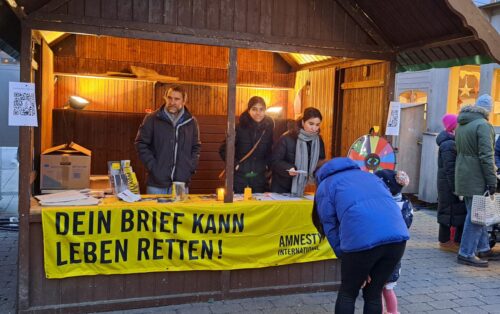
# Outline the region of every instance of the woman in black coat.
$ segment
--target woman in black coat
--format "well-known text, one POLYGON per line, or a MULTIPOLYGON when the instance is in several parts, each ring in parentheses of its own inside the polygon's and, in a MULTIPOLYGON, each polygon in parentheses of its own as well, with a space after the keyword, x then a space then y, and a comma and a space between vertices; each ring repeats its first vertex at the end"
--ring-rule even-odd
MULTIPOLYGON (((233 189, 235 193, 243 193, 246 186, 251 187, 253 193, 262 193, 269 190, 266 177, 272 149, 273 137, 274 121, 265 114, 266 106, 264 99, 258 96, 254 96, 249 100, 247 110, 240 115, 238 124, 235 129, 235 160, 234 185, 233 189), (255 149, 247 159, 241 161, 252 149, 258 143, 255 149)), ((219 152, 222 159, 225 160, 226 148, 225 141, 220 147, 219 152)))
POLYGON ((445 129, 436 137, 436 142, 439 147, 438 158, 438 171, 437 176, 438 198, 438 211, 437 220, 439 224, 439 237, 438 237, 440 248, 447 250, 456 251, 461 238, 465 219, 467 213, 464 202, 460 201, 457 195, 454 194, 455 186, 455 163, 457 155, 454 132, 457 124, 457 116, 452 114, 448 114, 443 117, 443 122, 445 129), (451 231, 454 226, 455 234, 453 235, 451 231))
POLYGON ((301 196, 304 191, 305 184, 310 183, 314 180, 314 171, 321 165, 325 158, 325 150, 323 141, 319 133, 319 128, 322 120, 322 116, 319 110, 313 107, 309 107, 304 110, 303 115, 297 120, 295 128, 284 133, 279 139, 273 148, 271 164, 272 168, 272 172, 271 191, 278 193, 291 193, 301 196), (297 151, 302 151, 296 147, 299 142, 305 143, 303 153, 297 156, 297 151), (303 171, 307 173, 300 173, 296 170, 303 171), (294 178, 296 182, 294 186, 294 178))

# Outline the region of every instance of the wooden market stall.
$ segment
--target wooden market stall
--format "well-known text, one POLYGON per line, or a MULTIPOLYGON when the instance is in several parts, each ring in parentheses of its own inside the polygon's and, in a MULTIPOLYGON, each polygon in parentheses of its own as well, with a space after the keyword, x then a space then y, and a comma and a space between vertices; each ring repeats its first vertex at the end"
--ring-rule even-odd
MULTIPOLYGON (((121 159, 127 156, 131 161, 142 187, 145 180, 145 169, 138 159, 133 143, 137 130, 147 111, 155 110, 164 103, 163 95, 170 84, 181 84, 186 88, 188 96, 187 107, 200 123, 200 134, 203 145, 199 167, 190 187, 191 193, 211 193, 224 184, 218 177, 224 166, 218 152, 220 144, 225 138, 227 123, 227 76, 228 48, 112 37, 98 37, 79 35, 69 35, 51 47, 42 43, 42 52, 52 56, 54 67, 45 66, 42 71, 55 79, 48 79, 49 84, 42 84, 42 94, 52 95, 42 107, 42 116, 52 120, 42 130, 41 146, 42 151, 49 147, 65 143, 69 137, 75 142, 99 154, 93 156, 91 174, 107 174, 107 161, 121 159), (85 110, 77 111, 63 109, 71 95, 77 95, 86 99, 91 103, 85 110), (170 75, 136 76, 128 72, 131 68, 136 71, 140 69, 170 75), (66 134, 64 120, 69 125, 70 135, 66 134)), ((246 110, 246 102, 253 95, 262 96, 270 106, 282 107, 281 117, 285 117, 293 92, 294 74, 284 60, 270 52, 247 50, 239 50, 239 59, 238 83, 236 89, 236 115, 246 110)))
MULTIPOLYGON (((227 134, 228 148, 226 190, 232 191, 234 129, 236 116, 244 110, 248 97, 257 94, 264 96, 270 104, 283 107, 283 118, 293 118, 305 106, 317 106, 325 116, 322 132, 329 157, 344 155, 353 141, 374 125, 385 126, 389 100, 393 100, 394 80, 397 65, 402 68, 425 64, 432 66, 441 61, 458 62, 464 58, 479 55, 500 61, 498 36, 469 0, 393 0, 384 2, 384 6, 368 0, 300 0, 288 1, 230 0, 148 1, 126 0, 39 0, 35 1, 17 0, 11 2, 22 23, 21 81, 35 83, 39 105, 40 128, 20 127, 19 247, 18 306, 19 312, 84 312, 154 306, 186 302, 294 292, 332 290, 338 287, 340 271, 335 259, 263 268, 214 271, 192 271, 47 279, 43 267, 44 260, 40 208, 31 199, 37 188, 40 153, 46 148, 67 140, 60 122, 67 97, 74 94, 91 99, 93 106, 81 112, 73 112, 65 118, 74 122, 70 137, 93 150, 92 174, 103 174, 106 160, 131 159, 134 167, 141 168, 130 143, 146 110, 156 108, 167 85, 149 77, 125 78, 123 72, 133 66, 154 70, 160 75, 174 77, 188 89, 188 106, 200 119, 204 144, 198 177, 193 179, 193 188, 197 193, 210 192, 222 183, 213 178, 225 165, 217 157, 217 147, 227 134), (62 37, 49 45, 39 31, 65 32, 62 37), (323 55, 325 59, 302 63, 299 54, 323 55), (302 105, 297 109, 295 99, 300 90, 302 105), (120 72, 119 76, 110 77, 109 72, 120 72)), ((227 193, 225 201, 232 202, 232 193, 227 193)))

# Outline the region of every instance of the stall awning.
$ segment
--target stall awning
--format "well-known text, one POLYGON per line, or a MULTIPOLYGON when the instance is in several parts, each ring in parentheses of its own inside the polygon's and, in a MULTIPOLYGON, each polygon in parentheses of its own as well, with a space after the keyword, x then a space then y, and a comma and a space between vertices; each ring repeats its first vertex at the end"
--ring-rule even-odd
POLYGON ((483 64, 500 62, 500 37, 498 33, 475 5, 470 0, 389 0, 381 2, 369 0, 344 1, 338 0, 352 16, 358 15, 366 17, 367 24, 365 28, 372 32, 372 38, 391 47, 397 54, 398 72, 425 70, 431 68, 441 68, 472 64, 483 64))
MULTIPOLYGON (((397 72, 426 70, 432 68, 441 68, 464 65, 493 63, 500 62, 500 37, 498 33, 475 5, 469 0, 393 0, 379 1, 365 0, 347 1, 337 0, 353 17, 357 16, 358 22, 365 23, 364 27, 379 44, 385 44, 395 51, 398 65, 397 72), (362 20, 359 16, 367 18, 362 20)), ((308 63, 299 60, 308 60, 294 54, 290 54, 300 66, 308 63)), ((329 57, 332 61, 337 58, 329 57)), ((317 61, 313 59, 310 63, 317 61)))
POLYGON ((481 12, 470 0, 396 0, 386 1, 356 0, 360 10, 369 17, 380 31, 381 35, 387 40, 397 53, 397 61, 400 70, 420 70, 435 67, 445 67, 468 64, 478 64, 496 62, 500 62, 500 36, 481 12))
POLYGON ((477 55, 475 56, 461 58, 457 58, 448 60, 436 61, 426 63, 406 65, 402 65, 398 64, 397 68, 397 72, 415 71, 419 71, 426 70, 433 68, 447 68, 456 66, 471 65, 478 65, 492 63, 496 62, 488 56, 477 55))

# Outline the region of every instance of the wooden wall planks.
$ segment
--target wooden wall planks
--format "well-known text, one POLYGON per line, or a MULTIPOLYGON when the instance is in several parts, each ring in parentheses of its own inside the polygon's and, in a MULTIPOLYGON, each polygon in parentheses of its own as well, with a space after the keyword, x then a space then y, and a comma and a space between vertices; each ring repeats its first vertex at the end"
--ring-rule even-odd
MULTIPOLYGON (((80 111, 56 109, 52 112, 54 116, 53 125, 53 141, 56 146, 66 141, 66 137, 92 151, 91 174, 107 174, 107 161, 129 159, 137 175, 142 192, 145 193, 146 172, 144 167, 138 158, 134 143, 138 128, 146 113, 129 113, 94 111, 80 111), (64 129, 63 114, 68 124, 68 129, 64 129)), ((192 179, 191 193, 214 193, 216 188, 224 185, 218 176, 224 167, 224 163, 218 155, 219 146, 225 138, 226 121, 224 116, 206 116, 198 115, 197 119, 200 126, 202 149, 198 171, 192 179)))
POLYGON ((307 41, 312 39, 327 42, 336 42, 355 44, 374 44, 366 33, 346 11, 333 0, 276 0, 272 1, 254 0, 152 0, 148 1, 126 0, 108 0, 104 1, 94 0, 72 0, 56 9, 53 13, 71 16, 107 19, 108 23, 127 22, 142 25, 146 23, 179 27, 183 30, 187 28, 193 30, 205 30, 209 29, 217 33, 221 37, 227 36, 227 32, 243 33, 251 35, 279 36, 307 41))
POLYGON ((55 85, 55 93, 54 108, 62 108, 67 102, 69 97, 73 95, 83 97, 91 102, 89 109, 96 111, 129 112, 145 112, 145 108, 150 108, 153 103, 154 87, 152 82, 134 80, 81 77, 57 75, 57 81, 55 85))
MULTIPOLYGON (((226 69, 228 60, 228 49, 223 47, 188 44, 165 42, 146 40, 101 36, 97 37, 92 36, 76 35, 76 57, 87 59, 101 59, 118 61, 139 62, 180 65, 198 67, 202 67, 226 69)), ((240 49, 238 55, 238 64, 240 70, 255 70, 255 65, 259 66, 258 71, 273 71, 273 52, 240 49)))
MULTIPOLYGON (((129 71, 130 66, 139 66, 152 69, 161 74, 176 77, 183 81, 207 82, 212 83, 227 83, 227 77, 228 49, 221 47, 183 44, 102 36, 98 37, 78 35, 71 35, 77 37, 72 44, 73 36, 55 47, 55 71, 65 73, 92 74, 104 74, 108 71, 119 72, 129 71)), ((270 52, 252 50, 238 49, 238 84, 257 85, 272 87, 293 87, 295 74, 279 64, 274 54, 270 52)))
POLYGON ((319 109, 321 111, 323 118, 321 130, 321 135, 325 145, 325 151, 327 159, 332 158, 332 145, 333 141, 332 137, 334 116, 333 111, 335 80, 335 68, 332 67, 310 71, 310 103, 309 105, 319 109))
MULTIPOLYGON (((155 84, 154 82, 129 79, 86 77, 72 75, 57 75, 57 80, 55 87, 54 108, 61 108, 67 103, 69 96, 76 95, 84 98, 92 102, 88 108, 93 111, 128 112, 144 113, 148 109, 154 110, 164 103, 163 96, 169 85, 165 84, 155 84)), ((188 94, 187 106, 194 115, 222 115, 227 113, 227 87, 221 86, 197 85, 184 85, 188 94)), ((268 106, 283 106, 282 117, 286 117, 288 107, 293 100, 289 98, 289 89, 264 89, 248 87, 237 87, 236 100, 236 114, 239 115, 247 109, 247 102, 251 97, 256 95, 264 98, 268 106)))
POLYGON ((388 71, 388 67, 386 62, 369 65, 369 76, 363 76, 363 66, 354 67, 345 69, 345 74, 343 83, 361 82, 373 80, 384 80, 384 86, 376 87, 344 90, 343 95, 342 129, 341 150, 341 155, 345 156, 353 142, 361 136, 367 134, 370 128, 375 125, 380 125, 380 134, 384 134, 386 117, 385 114, 388 104, 385 99, 386 87, 388 83, 386 80, 386 71, 388 71))
MULTIPOLYGON (((129 159, 136 173, 142 193, 145 193, 146 171, 139 159, 134 146, 134 142, 137 131, 146 113, 136 113, 112 112, 84 110, 80 111, 73 110, 53 109, 53 141, 55 146, 64 143, 68 140, 73 141, 92 151, 91 174, 97 175, 102 174, 107 174, 107 161, 129 159), (67 129, 64 125, 64 118, 67 122, 67 129)), ((221 144, 225 139, 227 121, 225 115, 196 115, 200 128, 200 138, 202 142, 200 160, 197 171, 193 177, 190 187, 190 193, 197 194, 215 193, 215 188, 224 186, 224 181, 218 178, 218 174, 224 169, 225 165, 218 152, 221 144)), ((275 140, 286 130, 286 121, 282 119, 276 119, 275 140)))
POLYGON ((54 106, 54 93, 55 93, 53 81, 54 80, 53 71, 54 66, 53 61, 53 55, 52 51, 44 40, 42 43, 42 50, 41 54, 43 67, 41 74, 42 78, 41 83, 41 125, 50 127, 46 127, 41 128, 41 152, 52 146, 52 129, 50 126, 52 125, 52 110, 54 106))

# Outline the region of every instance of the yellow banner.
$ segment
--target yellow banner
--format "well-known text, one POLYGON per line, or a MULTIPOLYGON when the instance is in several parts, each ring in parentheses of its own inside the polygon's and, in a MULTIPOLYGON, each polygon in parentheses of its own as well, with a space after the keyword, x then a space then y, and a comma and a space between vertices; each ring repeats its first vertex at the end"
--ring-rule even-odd
POLYGON ((85 208, 43 208, 42 215, 44 246, 44 264, 47 278, 62 278, 76 276, 104 274, 121 274, 166 271, 211 270, 223 270, 265 267, 330 259, 335 257, 326 239, 322 241, 311 221, 312 201, 250 201, 227 204, 208 201, 162 204, 151 202, 128 204, 107 204, 85 208))

